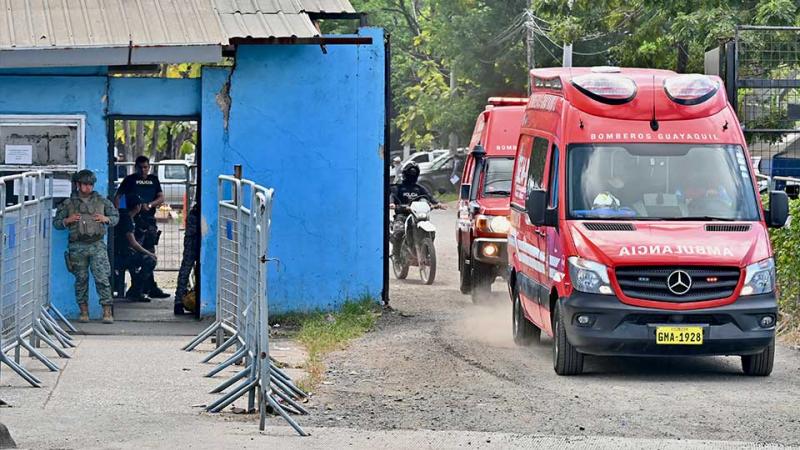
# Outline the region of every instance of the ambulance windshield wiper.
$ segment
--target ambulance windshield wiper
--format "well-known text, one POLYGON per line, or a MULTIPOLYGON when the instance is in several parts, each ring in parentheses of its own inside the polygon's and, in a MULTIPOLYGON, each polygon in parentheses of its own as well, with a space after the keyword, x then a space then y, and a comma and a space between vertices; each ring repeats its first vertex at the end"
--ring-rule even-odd
POLYGON ((486 192, 485 195, 500 196, 509 196, 511 192, 510 191, 498 190, 494 190, 496 191, 486 192))
POLYGON ((709 216, 686 216, 688 217, 683 217, 665 218, 665 220, 684 221, 735 221, 738 219, 729 218, 725 217, 709 216))

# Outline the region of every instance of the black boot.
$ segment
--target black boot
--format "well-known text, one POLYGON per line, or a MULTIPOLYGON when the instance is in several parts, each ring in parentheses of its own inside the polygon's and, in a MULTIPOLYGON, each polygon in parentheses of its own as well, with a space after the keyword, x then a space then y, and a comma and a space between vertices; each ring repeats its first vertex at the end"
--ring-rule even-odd
POLYGON ((148 293, 150 297, 159 299, 168 298, 170 297, 170 294, 166 293, 157 286, 155 286, 150 289, 148 293))

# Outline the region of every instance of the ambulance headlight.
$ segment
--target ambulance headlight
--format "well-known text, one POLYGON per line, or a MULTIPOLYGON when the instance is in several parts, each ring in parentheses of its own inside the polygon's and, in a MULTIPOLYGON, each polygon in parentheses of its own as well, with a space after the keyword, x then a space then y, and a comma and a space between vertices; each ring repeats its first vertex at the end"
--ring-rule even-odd
POLYGON ((510 222, 506 216, 498 216, 478 215, 476 218, 476 226, 479 231, 502 234, 507 234, 510 229, 510 222))
POLYGON ((568 258, 568 262, 570 278, 573 285, 578 291, 589 293, 608 295, 614 294, 610 285, 607 266, 596 262, 575 256, 568 258))
POLYGON ((741 293, 742 296, 763 294, 773 292, 776 278, 775 267, 773 258, 769 258, 747 266, 745 272, 745 281, 741 293))

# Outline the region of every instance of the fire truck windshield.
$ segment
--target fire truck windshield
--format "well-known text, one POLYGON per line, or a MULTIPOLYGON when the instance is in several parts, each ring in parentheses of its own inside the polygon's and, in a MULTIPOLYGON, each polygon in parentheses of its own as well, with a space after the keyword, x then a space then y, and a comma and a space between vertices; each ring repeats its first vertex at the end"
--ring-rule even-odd
POLYGON ((758 205, 743 147, 736 145, 653 144, 603 143, 598 145, 578 144, 569 147, 567 168, 568 214, 571 219, 685 220, 725 220, 754 221, 759 220, 758 205))
POLYGON ((483 189, 483 195, 486 196, 508 197, 510 194, 513 168, 514 162, 514 158, 498 157, 491 157, 486 160, 487 165, 486 170, 483 189))

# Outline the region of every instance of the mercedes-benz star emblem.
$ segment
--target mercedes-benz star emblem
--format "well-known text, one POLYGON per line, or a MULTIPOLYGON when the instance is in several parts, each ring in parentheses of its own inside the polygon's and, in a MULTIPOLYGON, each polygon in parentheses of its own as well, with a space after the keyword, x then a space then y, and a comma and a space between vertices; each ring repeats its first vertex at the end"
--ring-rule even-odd
POLYGON ((692 280, 689 274, 682 270, 675 270, 667 277, 667 287, 674 295, 684 295, 689 291, 692 285, 692 280))

